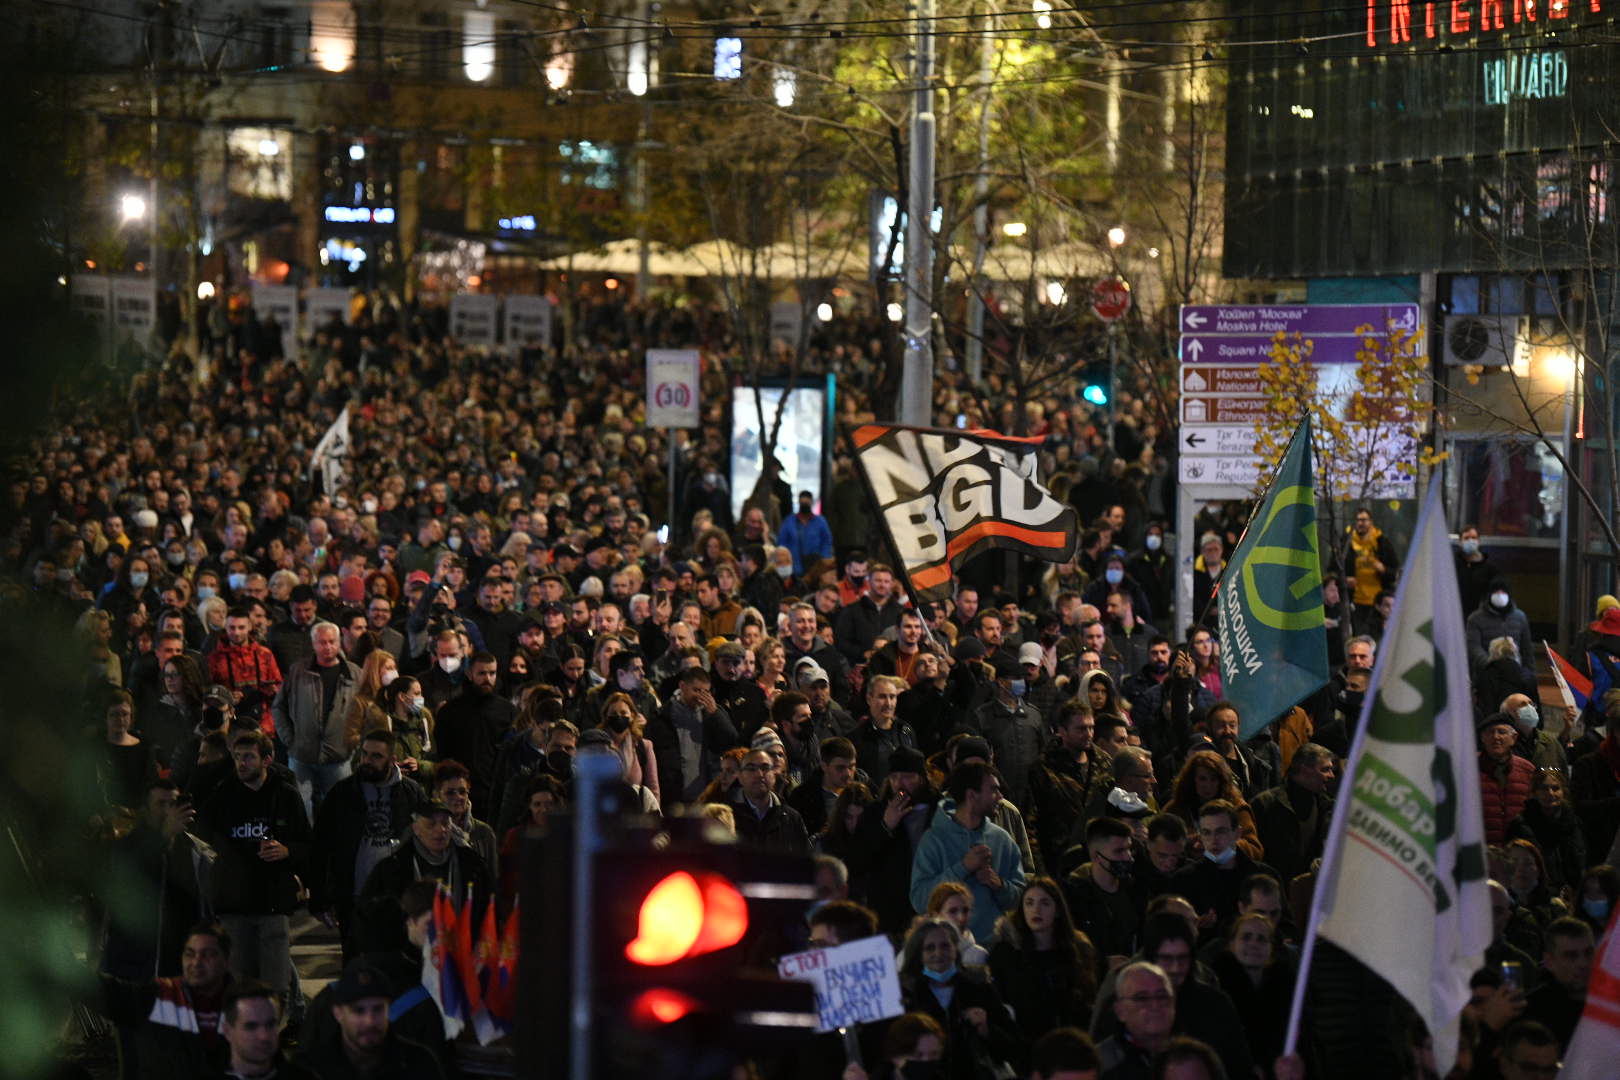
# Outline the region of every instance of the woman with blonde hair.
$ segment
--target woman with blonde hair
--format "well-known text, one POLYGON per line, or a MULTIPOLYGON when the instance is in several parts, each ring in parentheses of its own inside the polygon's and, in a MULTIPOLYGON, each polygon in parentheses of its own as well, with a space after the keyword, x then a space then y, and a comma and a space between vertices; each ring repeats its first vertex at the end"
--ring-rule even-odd
POLYGON ((352 699, 345 729, 345 747, 352 751, 357 751, 363 733, 380 728, 392 730, 393 726, 388 713, 379 703, 380 691, 398 678, 397 663, 392 655, 381 649, 374 649, 366 658, 362 665, 360 682, 352 699))
POLYGON ((753 650, 757 675, 755 680, 764 693, 768 706, 777 694, 790 688, 785 674, 786 664, 785 645, 775 637, 765 637, 753 650))
POLYGON ((629 693, 615 692, 605 697, 599 726, 609 734, 612 746, 623 766, 623 779, 631 785, 645 788, 661 803, 656 760, 651 742, 643 737, 646 721, 637 709, 629 693))

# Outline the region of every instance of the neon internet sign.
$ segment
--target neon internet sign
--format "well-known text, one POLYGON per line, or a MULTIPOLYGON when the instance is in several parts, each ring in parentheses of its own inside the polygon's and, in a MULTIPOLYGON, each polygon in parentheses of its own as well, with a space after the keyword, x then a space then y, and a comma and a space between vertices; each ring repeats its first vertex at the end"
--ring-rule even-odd
POLYGON ((1365 41, 1369 48, 1428 40, 1543 26, 1552 30, 1558 21, 1568 22, 1579 13, 1601 14, 1603 0, 1366 0, 1365 41))

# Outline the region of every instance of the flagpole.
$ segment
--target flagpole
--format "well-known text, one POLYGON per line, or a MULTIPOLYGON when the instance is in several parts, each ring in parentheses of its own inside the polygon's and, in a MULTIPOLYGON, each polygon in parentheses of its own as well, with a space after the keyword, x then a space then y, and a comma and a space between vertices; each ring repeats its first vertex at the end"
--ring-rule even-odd
MULTIPOLYGON (((1348 828, 1348 815, 1344 811, 1347 802, 1341 790, 1341 796, 1334 809, 1315 882, 1305 938, 1302 943, 1300 963, 1296 978, 1282 1053, 1286 1056, 1295 1053, 1309 974, 1319 933, 1324 898, 1331 894, 1348 828)), ((1370 692, 1364 696, 1355 735, 1341 776, 1345 781, 1355 776, 1362 756, 1369 726, 1369 715, 1375 704, 1375 694, 1370 692)), ((1414 531, 1414 542, 1423 536, 1431 513, 1439 511, 1440 485, 1432 485, 1414 531)), ((1381 687, 1384 668, 1393 661, 1394 650, 1380 650, 1369 683, 1370 688, 1381 687)), ((1394 611, 1398 613, 1413 578, 1403 575, 1398 585, 1394 611)))
MULTIPOLYGON (((1255 501, 1257 509, 1275 484, 1283 464, 1297 439, 1307 425, 1309 418, 1308 412, 1295 429, 1278 460, 1278 464, 1264 490, 1255 501)), ((1226 572, 1231 566, 1229 559, 1222 573, 1222 578, 1215 581, 1197 620, 1189 624, 1196 627, 1203 625, 1211 606, 1215 604, 1226 572)), ((1254 522, 1254 512, 1252 511, 1233 549, 1234 553, 1240 548, 1254 522)))

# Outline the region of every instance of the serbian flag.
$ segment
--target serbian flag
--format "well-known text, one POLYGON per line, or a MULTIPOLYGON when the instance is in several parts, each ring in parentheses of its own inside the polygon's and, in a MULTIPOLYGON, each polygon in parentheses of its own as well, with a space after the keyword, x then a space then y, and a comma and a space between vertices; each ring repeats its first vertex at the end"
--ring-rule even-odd
POLYGON ((501 935, 498 957, 493 978, 485 992, 485 1005, 488 1012, 503 1029, 509 1030, 515 1012, 517 985, 517 966, 519 947, 519 911, 515 906, 507 918, 501 935))
MULTIPOLYGON (((465 997, 465 1017, 469 1022, 476 1017, 482 1008, 482 996, 472 938, 473 926, 472 900, 470 896, 457 915, 453 935, 452 956, 455 969, 465 997)), ((448 896, 446 902, 448 907, 450 903, 448 896)))
POLYGON ((435 895, 432 919, 428 927, 428 939, 423 951, 422 983, 442 1015, 446 1039, 452 1040, 460 1034, 466 1022, 465 997, 459 987, 459 980, 451 954, 451 944, 454 910, 442 888, 435 895))
POLYGON ((1566 706, 1571 709, 1573 715, 1577 715, 1585 709, 1592 695, 1593 687, 1592 681, 1584 675, 1569 662, 1555 651, 1544 641, 1544 646, 1549 658, 1552 671, 1566 706))
POLYGON ((487 1045, 506 1033, 491 1014, 489 996, 495 979, 499 956, 498 928, 494 903, 486 903, 474 957, 475 981, 479 989, 480 1005, 473 1018, 474 1029, 481 1045, 487 1045))
POLYGON ((1616 1063, 1620 1061, 1620 937, 1616 933, 1620 910, 1612 913, 1593 966, 1581 1018, 1565 1054, 1561 1080, 1608 1080, 1615 1075, 1616 1063))

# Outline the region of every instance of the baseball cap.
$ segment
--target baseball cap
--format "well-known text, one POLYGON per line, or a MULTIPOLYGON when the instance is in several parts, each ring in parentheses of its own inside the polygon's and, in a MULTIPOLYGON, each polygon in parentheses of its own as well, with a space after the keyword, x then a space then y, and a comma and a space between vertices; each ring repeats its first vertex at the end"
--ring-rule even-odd
POLYGON ((334 1004, 346 1005, 370 998, 392 999, 392 987, 386 975, 377 967, 364 961, 357 961, 349 965, 331 987, 331 999, 334 1004))
POLYGON ((740 642, 732 641, 727 641, 714 649, 712 656, 716 660, 724 659, 741 661, 747 656, 747 650, 740 642))
POLYGON ((803 686, 813 685, 817 682, 831 683, 827 671, 813 659, 807 657, 800 660, 795 667, 795 680, 798 685, 803 686))
POLYGON ((410 572, 406 579, 406 586, 409 587, 413 585, 425 585, 431 583, 431 575, 425 571, 421 570, 410 572))
POLYGON ((1042 663, 1043 651, 1039 643, 1035 642, 1025 642, 1020 647, 1018 653, 1018 661, 1020 665, 1034 664, 1038 665, 1042 663))
POLYGON ((976 758, 981 759, 987 762, 991 759, 991 752, 987 740, 978 736, 969 736, 958 741, 955 745, 955 761, 959 764, 966 760, 976 758))

